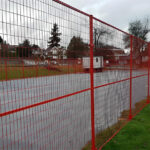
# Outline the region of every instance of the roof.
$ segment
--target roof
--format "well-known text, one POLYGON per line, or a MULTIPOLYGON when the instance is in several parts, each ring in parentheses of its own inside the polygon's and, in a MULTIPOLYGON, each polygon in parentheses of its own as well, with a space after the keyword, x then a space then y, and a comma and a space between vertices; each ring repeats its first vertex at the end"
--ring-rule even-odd
POLYGON ((120 55, 119 60, 128 60, 129 62, 130 58, 130 54, 125 56, 121 56, 120 55))
POLYGON ((95 54, 102 56, 123 56, 127 54, 123 51, 125 50, 117 49, 108 49, 98 48, 97 50, 96 48, 95 54))
POLYGON ((119 55, 125 55, 125 54, 124 50, 120 50, 122 49, 118 50, 112 50, 112 51, 114 55, 115 56, 119 56, 117 55, 121 56, 119 55))

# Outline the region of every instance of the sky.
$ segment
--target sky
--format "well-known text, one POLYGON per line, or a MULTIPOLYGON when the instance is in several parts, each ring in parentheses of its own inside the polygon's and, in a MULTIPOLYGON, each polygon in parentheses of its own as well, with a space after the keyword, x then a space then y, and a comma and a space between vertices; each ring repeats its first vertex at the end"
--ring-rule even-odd
MULTIPOLYGON (((46 48, 47 46, 47 42, 50 36, 51 31, 54 23, 58 24, 60 32, 62 33, 61 38, 61 45, 67 47, 70 41, 73 36, 80 36, 87 44, 89 41, 89 18, 63 6, 57 3, 52 0, 0 0, 0 36, 9 43, 13 45, 17 45, 19 43, 23 42, 24 39, 29 39, 31 43, 37 44, 41 47, 46 48)), ((150 0, 60 0, 75 7, 88 13, 104 21, 125 31, 128 31, 129 22, 140 19, 143 19, 147 17, 150 18, 150 10, 149 8, 150 4, 150 0)), ((108 39, 106 35, 104 40, 110 43, 111 42, 118 45, 119 43, 123 45, 122 37, 121 32, 115 33, 116 30, 112 31, 113 29, 97 21, 94 23, 94 27, 110 30, 115 35, 113 39, 108 39)))
POLYGON ((150 0, 61 0, 64 2, 73 6, 86 12, 90 14, 92 14, 96 17, 104 21, 121 29, 125 31, 128 31, 128 28, 129 22, 135 21, 133 20, 143 19, 147 17, 150 18, 150 0))

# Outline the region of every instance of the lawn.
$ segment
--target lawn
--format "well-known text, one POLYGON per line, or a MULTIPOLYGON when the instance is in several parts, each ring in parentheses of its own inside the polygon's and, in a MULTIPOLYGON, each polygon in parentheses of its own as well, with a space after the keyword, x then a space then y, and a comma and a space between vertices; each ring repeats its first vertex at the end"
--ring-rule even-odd
POLYGON ((57 75, 73 73, 83 72, 83 70, 82 66, 76 65, 59 66, 53 66, 49 68, 48 67, 40 66, 19 66, 13 65, 5 67, 5 65, 0 65, 0 80, 8 80, 15 79, 26 78, 35 77, 48 76, 57 75))
MULTIPOLYGON (((133 119, 132 121, 128 123, 129 110, 127 110, 123 111, 121 116, 122 117, 118 118, 118 122, 112 126, 109 127, 103 131, 96 135, 96 139, 95 140, 97 149, 98 148, 99 148, 110 138, 117 132, 125 125, 126 125, 116 136, 113 140, 108 143, 102 150, 134 150, 138 148, 136 148, 136 146, 140 141, 141 139, 141 143, 143 139, 147 138, 146 136, 149 134, 149 137, 147 141, 149 140, 150 142, 150 105, 147 106, 147 107, 143 109, 141 113, 134 118, 133 119), (144 134, 145 130, 147 130, 149 131, 145 133, 144 134), (145 138, 140 138, 140 136, 142 137, 146 137, 145 138), (144 135, 140 135, 140 134, 144 133, 142 134, 144 135), (138 133, 139 134, 139 138, 138 135, 138 133), (134 143, 135 141, 135 145, 134 143)), ((139 112, 145 105, 146 107, 146 100, 143 100, 137 103, 136 102, 134 109, 132 109, 132 113, 134 117, 138 111, 139 112)), ((90 141, 81 149, 84 150, 91 150, 91 143, 90 141)), ((143 140, 143 145, 148 143, 145 143, 143 140)), ((137 150, 145 150, 143 149, 139 149, 137 150)))
POLYGON ((102 150, 150 150, 150 105, 148 105, 130 122, 114 137, 102 150))

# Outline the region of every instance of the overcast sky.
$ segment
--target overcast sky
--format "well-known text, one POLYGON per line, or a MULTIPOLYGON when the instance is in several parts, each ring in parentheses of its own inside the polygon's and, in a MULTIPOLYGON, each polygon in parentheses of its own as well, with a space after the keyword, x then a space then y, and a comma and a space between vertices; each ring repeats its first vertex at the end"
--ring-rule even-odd
MULTIPOLYGON (((21 42, 25 39, 29 39, 31 43, 37 44, 45 48, 47 47, 47 43, 54 23, 57 23, 59 27, 59 31, 62 33, 61 38, 61 45, 67 47, 68 44, 73 36, 80 36, 87 44, 89 41, 89 18, 63 6, 51 0, 0 0, 0 36, 9 43, 16 45, 21 42)), ((150 0, 62 0, 62 1, 71 5, 90 14, 92 14, 96 17, 127 32, 128 28, 129 22, 139 19, 143 19, 147 17, 150 18, 150 0)), ((104 36, 106 41, 111 42, 118 45, 119 43, 123 45, 123 42, 121 32, 113 32, 117 30, 114 30, 96 21, 93 26, 99 28, 104 28, 111 31, 115 35, 113 39, 107 39, 107 36, 104 36)))
POLYGON ((148 17, 150 18, 150 0, 62 0, 62 1, 71 5, 77 8, 87 12, 94 15, 96 17, 119 28, 123 30, 127 31, 129 22, 130 22, 137 19, 142 19, 148 17))

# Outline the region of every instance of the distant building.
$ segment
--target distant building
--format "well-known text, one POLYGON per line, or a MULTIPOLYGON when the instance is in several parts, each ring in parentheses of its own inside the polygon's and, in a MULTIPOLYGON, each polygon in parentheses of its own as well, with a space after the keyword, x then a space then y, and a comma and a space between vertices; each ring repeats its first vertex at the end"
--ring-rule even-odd
POLYGON ((118 49, 114 49, 112 50, 111 50, 116 61, 119 61, 120 58, 128 55, 123 51, 125 50, 118 49))
POLYGON ((63 48, 54 47, 52 48, 47 48, 44 52, 45 57, 53 59, 66 59, 65 52, 67 51, 63 48))
POLYGON ((39 48, 37 49, 33 49, 32 51, 32 55, 34 55, 34 57, 39 57, 43 56, 43 50, 39 48))
POLYGON ((0 44, 0 50, 3 50, 4 53, 4 51, 8 54, 9 52, 10 56, 13 56, 11 55, 16 53, 16 48, 17 46, 16 45, 12 45, 5 43, 4 44, 0 44))
POLYGON ((120 65, 126 65, 130 63, 130 54, 125 54, 127 55, 121 56, 119 57, 119 61, 118 61, 120 65))
POLYGON ((144 63, 148 62, 149 59, 148 50, 146 50, 142 52, 142 62, 144 63))
POLYGON ((121 49, 107 48, 98 48, 97 50, 96 48, 95 55, 96 56, 103 56, 105 60, 109 59, 113 59, 112 58, 116 61, 118 61, 120 57, 126 55, 125 51, 121 49))

